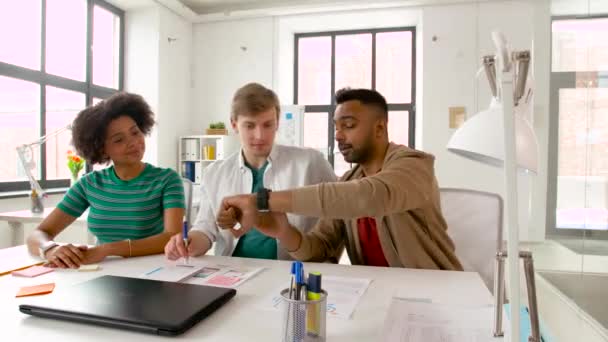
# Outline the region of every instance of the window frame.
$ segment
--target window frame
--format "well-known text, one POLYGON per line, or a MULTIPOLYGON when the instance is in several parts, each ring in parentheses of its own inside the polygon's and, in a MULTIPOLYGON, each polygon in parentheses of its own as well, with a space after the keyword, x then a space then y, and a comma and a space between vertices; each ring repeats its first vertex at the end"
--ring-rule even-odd
POLYGON ((415 149, 416 106, 416 26, 408 26, 404 27, 394 27, 388 28, 366 29, 331 31, 300 33, 294 34, 294 103, 298 105, 298 91, 299 39, 303 38, 320 37, 331 37, 330 90, 330 104, 322 105, 304 105, 305 113, 328 113, 328 149, 327 154, 330 164, 334 167, 334 156, 335 146, 334 141, 335 129, 333 117, 336 106, 334 96, 336 91, 335 86, 336 71, 335 67, 336 51, 336 36, 359 34, 372 34, 371 59, 371 89, 376 89, 376 37, 378 33, 395 32, 411 32, 412 36, 411 77, 411 103, 388 103, 388 111, 408 111, 408 146, 415 149))
MULTIPOLYGON (((19 80, 32 82, 38 84, 40 101, 39 116, 40 129, 38 133, 42 136, 52 132, 46 132, 46 85, 85 94, 85 103, 83 107, 91 105, 93 97, 104 99, 124 89, 125 14, 123 10, 103 0, 84 0, 87 4, 86 47, 86 69, 84 82, 46 73, 46 0, 40 0, 41 6, 41 31, 40 70, 34 70, 0 61, 0 76, 5 76, 19 80), (119 33, 119 41, 118 89, 110 88, 93 84, 92 74, 93 70, 93 62, 92 47, 94 20, 94 6, 98 6, 112 13, 120 18, 119 33)), ((39 165, 41 169, 40 179, 37 179, 43 189, 69 187, 70 179, 47 180, 46 163, 46 149, 41 148, 39 165)), ((30 189, 29 180, 13 182, 0 182, 0 192, 21 191, 30 189)), ((87 164, 87 171, 92 170, 87 164)))
POLYGON ((566 237, 591 238, 595 239, 608 240, 608 231, 591 229, 575 228, 557 228, 557 213, 558 181, 559 143, 559 93, 560 89, 569 89, 576 88, 576 83, 577 75, 590 74, 597 73, 598 78, 608 78, 608 70, 564 71, 553 71, 552 67, 553 55, 553 37, 552 24, 556 21, 582 19, 580 20, 595 19, 607 19, 608 15, 588 15, 584 16, 574 15, 564 15, 560 16, 552 16, 550 26, 551 38, 550 59, 551 63, 550 68, 549 99, 549 113, 558 113, 555 115, 550 115, 549 121, 548 152, 548 163, 547 178, 548 182, 547 193, 546 218, 545 234, 547 238, 559 239, 566 237))

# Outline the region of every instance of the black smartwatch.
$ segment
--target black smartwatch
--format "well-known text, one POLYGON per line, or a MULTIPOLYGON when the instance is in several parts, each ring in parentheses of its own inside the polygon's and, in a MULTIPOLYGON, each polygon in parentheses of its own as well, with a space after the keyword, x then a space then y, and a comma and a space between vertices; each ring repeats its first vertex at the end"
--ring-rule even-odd
POLYGON ((270 211, 269 206, 269 198, 271 190, 266 188, 261 188, 263 189, 258 190, 256 194, 256 200, 257 208, 259 212, 268 212, 270 211))

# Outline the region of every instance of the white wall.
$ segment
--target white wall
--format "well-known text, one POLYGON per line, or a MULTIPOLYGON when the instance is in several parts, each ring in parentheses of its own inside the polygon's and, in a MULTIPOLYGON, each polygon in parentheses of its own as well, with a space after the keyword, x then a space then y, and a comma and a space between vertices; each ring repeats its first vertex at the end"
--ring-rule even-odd
MULTIPOLYGON (((515 49, 532 49, 534 32, 538 34, 536 47, 548 48, 548 30, 542 31, 540 27, 548 27, 548 1, 526 1, 522 0, 389 9, 342 12, 196 24, 194 30, 194 46, 195 90, 193 103, 196 127, 227 118, 231 96, 236 88, 249 81, 256 81, 274 87, 283 103, 291 103, 293 99, 293 33, 403 26, 417 26, 418 67, 416 80, 417 84, 417 116, 416 135, 417 147, 435 155, 437 176, 441 186, 468 188, 503 193, 502 170, 485 166, 448 153, 445 147, 453 131, 448 126, 448 106, 465 106, 469 117, 488 106, 490 94, 485 76, 475 81, 475 75, 481 64, 481 56, 495 52, 490 34, 495 28, 503 31, 515 49), (247 51, 241 51, 239 46, 248 46, 247 51), (539 18, 545 21, 539 24, 534 21, 539 18), (438 41, 431 41, 434 35, 438 41)), ((546 184, 537 184, 527 176, 520 176, 520 235, 523 239, 544 237, 544 210, 535 211, 532 218, 528 216, 530 201, 528 195, 531 189, 535 190, 533 208, 545 208, 546 184), (535 225, 532 229, 541 233, 529 234, 530 223, 535 225)), ((535 102, 542 112, 535 119, 535 127, 541 131, 546 128, 547 121, 541 119, 546 116, 547 107, 542 99, 535 102)), ((540 65, 548 61, 548 51, 538 54, 547 61, 537 60, 540 65)), ((538 83, 538 87, 548 87, 548 75, 546 85, 538 83)), ((541 138, 547 139, 542 131, 541 138)))
POLYGON ((228 126, 231 99, 236 89, 249 82, 257 82, 269 87, 273 86, 273 40, 274 22, 272 18, 264 18, 238 21, 195 25, 193 37, 194 51, 193 63, 194 85, 192 96, 192 125, 189 129, 194 133, 201 134, 211 121, 224 121, 228 126))
POLYGON ((125 90, 142 95, 150 105, 155 113, 157 123, 147 141, 145 161, 163 167, 176 168, 178 136, 186 134, 191 123, 191 104, 190 100, 191 88, 192 50, 192 24, 162 6, 157 5, 150 7, 126 11, 126 47, 125 90))
MULTIPOLYGON (((142 95, 154 112, 158 113, 159 77, 159 7, 149 7, 125 12, 125 91, 142 95)), ((158 160, 158 133, 156 127, 146 141, 146 152, 143 160, 156 165, 158 160)))
POLYGON ((159 10, 160 17, 159 38, 159 86, 157 119, 158 139, 159 143, 157 149, 159 166, 177 168, 178 136, 187 134, 192 122, 191 92, 192 76, 192 24, 161 6, 159 10))

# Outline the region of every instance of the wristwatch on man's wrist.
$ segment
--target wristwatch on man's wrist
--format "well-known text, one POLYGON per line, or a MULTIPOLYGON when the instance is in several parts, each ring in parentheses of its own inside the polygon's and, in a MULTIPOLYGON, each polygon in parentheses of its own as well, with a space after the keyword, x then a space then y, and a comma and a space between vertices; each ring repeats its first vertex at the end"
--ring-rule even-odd
POLYGON ((258 190, 256 194, 256 202, 257 208, 259 212, 268 212, 270 211, 269 204, 269 198, 271 190, 266 188, 261 188, 263 189, 258 190))
POLYGON ((43 243, 39 246, 39 255, 42 259, 46 259, 45 257, 45 253, 54 247, 55 247, 59 245, 54 241, 50 240, 43 243))

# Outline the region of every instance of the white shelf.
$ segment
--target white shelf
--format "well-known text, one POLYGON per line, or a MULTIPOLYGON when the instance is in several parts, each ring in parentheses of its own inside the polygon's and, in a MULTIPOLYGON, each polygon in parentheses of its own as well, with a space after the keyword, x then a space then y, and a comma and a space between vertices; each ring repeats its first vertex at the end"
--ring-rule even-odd
POLYGON ((224 139, 228 136, 224 135, 189 135, 180 137, 178 143, 178 158, 177 169, 181 176, 185 177, 187 173, 192 175, 195 184, 199 184, 203 169, 207 166, 216 161, 221 160, 225 157, 224 145, 224 139), (206 154, 207 146, 212 146, 214 159, 203 159, 208 155, 206 154))

